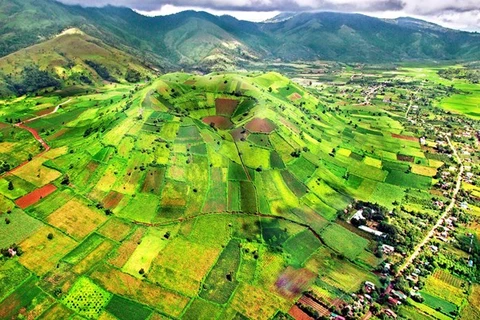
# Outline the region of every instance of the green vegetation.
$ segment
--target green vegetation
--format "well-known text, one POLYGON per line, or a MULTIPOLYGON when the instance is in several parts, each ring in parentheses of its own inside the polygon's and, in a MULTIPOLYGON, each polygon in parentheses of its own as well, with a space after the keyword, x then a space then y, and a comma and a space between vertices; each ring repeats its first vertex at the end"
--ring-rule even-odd
MULTIPOLYGON (((13 305, 1 317, 51 318, 53 313, 68 317, 135 319, 178 318, 271 318, 306 309, 309 297, 329 312, 343 314, 342 305, 354 305, 355 295, 365 294, 365 280, 377 286, 370 294, 375 301, 405 317, 446 318, 458 313, 474 314, 472 288, 477 279, 477 240, 468 234, 478 234, 478 198, 475 136, 477 123, 434 106, 456 94, 435 81, 438 69, 392 68, 325 63, 326 73, 317 73, 318 65, 278 65, 290 78, 275 72, 216 72, 207 74, 169 73, 158 77, 121 52, 113 51, 119 65, 115 66, 101 48, 98 55, 83 58, 74 66, 66 67, 58 60, 60 87, 52 92, 50 88, 37 90, 34 94, 0 100, 0 160, 16 169, 0 178, 0 244, 3 256, 0 261, 0 304, 13 305), (455 185, 459 165, 443 135, 445 128, 452 131, 451 139, 464 159, 471 158, 472 181, 463 183, 451 215, 456 218, 446 230, 446 221, 414 262, 398 277, 395 272, 434 226, 448 204, 455 185), (418 285, 424 301, 396 308, 381 294, 389 285, 406 293, 418 285), (81 90, 73 91, 73 69, 88 76, 92 83, 82 82, 81 90), (428 72, 428 82, 418 78, 420 71, 428 72), (452 241, 439 240, 445 230, 452 241), (384 249, 383 244, 394 246, 394 253, 384 249), (41 148, 34 132, 46 143, 41 148), (52 187, 53 192, 42 194, 44 187, 52 187), (438 254, 433 254, 430 245, 438 246, 438 254), (103 81, 113 76, 118 83, 103 81), (24 120, 24 127, 12 126, 24 120), (471 209, 460 208, 464 201, 471 209)), ((66 40, 88 45, 93 40, 77 32, 48 40, 62 46, 66 40)), ((43 55, 28 47, 22 54, 34 60, 43 55)), ((363 318, 370 305, 356 310, 352 318, 363 318)), ((16 77, 25 66, 19 64, 16 77)))

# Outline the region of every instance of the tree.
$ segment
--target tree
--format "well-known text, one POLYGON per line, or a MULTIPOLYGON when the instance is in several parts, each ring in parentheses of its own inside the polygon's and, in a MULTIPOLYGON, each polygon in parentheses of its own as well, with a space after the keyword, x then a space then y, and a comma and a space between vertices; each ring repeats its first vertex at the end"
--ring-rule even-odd
POLYGON ((8 190, 13 190, 14 188, 13 182, 11 181, 9 181, 8 186, 8 190))
POLYGON ((65 174, 61 182, 62 185, 69 185, 70 183, 70 179, 68 175, 69 174, 65 174))
POLYGON ((140 81, 141 79, 141 73, 136 70, 132 69, 128 69, 125 76, 125 80, 129 81, 127 82, 135 83, 140 81))
POLYGON ((49 233, 47 236, 48 239, 51 240, 55 237, 54 236, 52 233, 49 233))

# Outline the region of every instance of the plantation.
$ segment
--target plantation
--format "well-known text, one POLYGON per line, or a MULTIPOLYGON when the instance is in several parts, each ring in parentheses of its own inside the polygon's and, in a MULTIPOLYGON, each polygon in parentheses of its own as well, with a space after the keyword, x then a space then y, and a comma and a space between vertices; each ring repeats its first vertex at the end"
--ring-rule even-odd
MULTIPOLYGON (((379 293, 386 288, 380 280, 386 260, 397 268, 442 213, 434 202, 449 200, 442 192, 442 172, 455 165, 452 159, 433 147, 420 144, 419 138, 427 133, 405 119, 407 98, 400 99, 398 105, 381 103, 384 94, 395 96, 414 92, 415 86, 382 87, 370 104, 363 105, 367 86, 377 80, 349 81, 351 71, 334 66, 331 83, 325 74, 316 74, 324 84, 305 88, 276 72, 216 72, 204 75, 184 73, 159 75, 138 83, 95 84, 95 90, 54 92, 1 101, 4 142, 0 142, 0 156, 15 154, 10 166, 26 163, 0 178, 0 248, 18 247, 20 254, 0 260, 0 306, 13 305, 8 309, 0 308, 3 318, 23 316, 34 318, 165 319, 272 319, 290 311, 307 291, 321 292, 321 307, 340 314, 342 305, 352 304, 352 293, 360 294, 366 281, 376 284, 379 293), (30 119, 38 115, 44 116, 23 124, 37 131, 51 149, 41 149, 35 137, 16 127, 12 136, 6 130, 13 124, 5 118, 30 119), (350 219, 364 205, 380 212, 365 211, 367 226, 386 235, 381 237, 359 229, 350 219), (391 255, 381 253, 382 243, 396 247, 391 255)), ((426 279, 422 292, 425 302, 401 307, 397 314, 412 318, 449 317, 452 313, 477 314, 464 306, 469 297, 464 279, 440 269, 426 279)), ((381 81, 403 81, 403 72, 374 71, 381 81)), ((424 94, 444 96, 426 83, 424 94)), ((122 78, 107 66, 110 76, 122 78)), ((437 138, 428 133, 429 144, 437 138)))

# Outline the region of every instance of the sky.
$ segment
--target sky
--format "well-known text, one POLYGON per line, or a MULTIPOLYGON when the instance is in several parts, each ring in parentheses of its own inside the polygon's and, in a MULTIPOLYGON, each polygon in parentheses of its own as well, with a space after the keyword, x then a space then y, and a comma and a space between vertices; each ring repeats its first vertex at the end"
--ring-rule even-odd
POLYGON ((383 18, 392 18, 408 16, 436 23, 446 27, 470 31, 480 31, 480 0, 341 0, 56 0, 68 4, 79 4, 85 6, 97 6, 112 5, 129 7, 142 14, 151 16, 171 14, 186 10, 204 11, 218 15, 228 14, 242 20, 261 21, 271 18, 281 12, 322 11, 355 12, 383 18))

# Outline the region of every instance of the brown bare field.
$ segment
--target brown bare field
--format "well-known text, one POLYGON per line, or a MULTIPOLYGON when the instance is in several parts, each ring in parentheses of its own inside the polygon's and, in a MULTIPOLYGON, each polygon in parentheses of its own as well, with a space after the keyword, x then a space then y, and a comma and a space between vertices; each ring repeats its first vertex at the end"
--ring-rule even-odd
POLYGON ((119 242, 126 238, 131 231, 133 227, 130 223, 125 222, 115 217, 113 217, 98 229, 98 233, 106 237, 119 242))
POLYGON ((20 245, 24 253, 19 259, 20 263, 37 274, 38 276, 42 276, 55 267, 62 257, 77 245, 76 241, 63 234, 59 231, 49 226, 43 226, 35 233, 27 239, 23 241, 20 245), (51 232, 53 235, 53 239, 49 240, 47 237, 51 232))
POLYGON ((219 98, 215 100, 216 114, 219 115, 224 115, 230 117, 235 111, 238 105, 238 101, 237 100, 229 99, 225 99, 219 98))
POLYGON ((64 231, 77 240, 82 239, 107 220, 106 216, 104 214, 98 213, 92 210, 78 200, 76 199, 72 199, 47 217, 47 221, 54 226, 64 231))
POLYGON ((402 139, 400 140, 414 141, 418 141, 418 138, 411 136, 401 135, 392 133, 391 135, 393 138, 402 139))
POLYGON ((250 133, 245 128, 242 127, 234 129, 230 132, 235 141, 238 141, 242 139, 246 140, 248 137, 250 133))
POLYGON ((274 123, 268 119, 253 118, 245 127, 251 132, 260 133, 270 133, 276 129, 276 127, 274 123))
POLYGON ((160 194, 161 189, 163 185, 165 173, 165 168, 163 167, 157 168, 153 167, 149 167, 147 171, 146 176, 144 180, 142 188, 142 192, 150 192, 156 194, 160 194))
POLYGON ((129 298, 152 306, 162 312, 176 318, 180 316, 190 299, 180 295, 174 292, 138 279, 132 276, 106 265, 102 265, 91 274, 91 278, 97 281, 107 290, 113 293, 125 296, 129 298))
POLYGON ((294 93, 290 95, 289 98, 291 101, 295 101, 301 99, 302 97, 301 95, 297 93, 294 93))
POLYGON ((32 192, 20 198, 15 201, 16 205, 23 209, 24 209, 38 202, 39 201, 52 193, 57 190, 56 186, 52 185, 53 184, 49 184, 45 186, 35 190, 32 192))
POLYGON ((307 296, 303 295, 300 299, 299 302, 305 305, 309 306, 315 310, 321 315, 325 316, 330 314, 330 311, 322 305, 317 302, 311 298, 307 296))
POLYGON ((302 310, 296 305, 294 305, 289 311, 289 315, 293 317, 296 320, 313 320, 313 318, 311 317, 302 310))
POLYGON ((44 109, 40 110, 35 113, 38 116, 42 116, 50 113, 53 112, 56 107, 55 106, 51 106, 49 107, 48 107, 44 109))
POLYGON ((103 199, 102 203, 105 208, 109 209, 113 209, 117 207, 117 206, 123 198, 124 196, 124 194, 114 191, 110 191, 107 196, 103 199))
POLYGON ((65 134, 65 133, 69 131, 69 129, 67 128, 63 128, 61 129, 52 135, 50 136, 48 140, 53 140, 58 138, 65 134))
POLYGON ((408 162, 412 162, 414 161, 414 157, 413 156, 409 156, 405 155, 397 154, 397 160, 402 161, 408 162))
POLYGON ((231 128, 233 124, 229 118, 222 116, 216 115, 218 116, 211 116, 205 117, 202 121, 206 124, 210 125, 213 123, 215 128, 217 128, 221 130, 225 130, 231 128))

